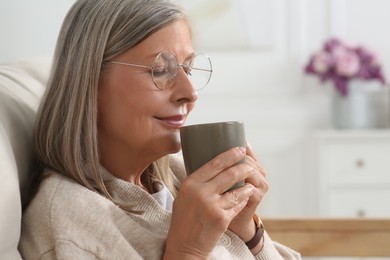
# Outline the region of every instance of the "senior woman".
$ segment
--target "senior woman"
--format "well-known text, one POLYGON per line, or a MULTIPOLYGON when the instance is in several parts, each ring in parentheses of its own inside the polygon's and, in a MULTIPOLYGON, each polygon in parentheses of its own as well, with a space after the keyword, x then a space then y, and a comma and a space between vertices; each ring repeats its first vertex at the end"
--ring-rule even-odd
POLYGON ((191 44, 191 31, 183 11, 171 1, 159 0, 78 0, 66 16, 58 40, 50 79, 36 119, 35 150, 42 169, 40 186, 37 193, 24 213, 21 239, 19 248, 24 259, 243 259, 300 259, 299 254, 290 249, 271 240, 253 220, 256 208, 268 188, 261 165, 256 161, 250 148, 237 147, 218 156, 185 179, 183 164, 171 155, 180 150, 179 130, 195 105, 198 90, 206 85, 211 75, 211 62, 206 55, 196 55, 191 44), (239 180, 245 180, 245 186, 230 192, 224 192, 239 180), (246 154, 248 159, 246 164, 235 165, 246 154))

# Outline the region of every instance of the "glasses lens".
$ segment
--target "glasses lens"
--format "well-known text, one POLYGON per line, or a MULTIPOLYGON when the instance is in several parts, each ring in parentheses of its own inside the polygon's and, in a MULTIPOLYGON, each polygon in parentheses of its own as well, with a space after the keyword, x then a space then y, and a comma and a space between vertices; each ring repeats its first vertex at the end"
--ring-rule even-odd
MULTIPOLYGON (((155 84, 159 89, 165 89, 170 87, 174 82, 176 78, 178 71, 178 63, 176 57, 173 53, 169 52, 161 52, 156 58, 153 63, 152 68, 152 77, 155 84)), ((193 86, 197 90, 201 90, 207 85, 210 80, 212 72, 212 66, 211 62, 209 58, 206 54, 198 54, 192 59, 191 63, 187 65, 183 64, 181 66, 187 74, 193 86)))
POLYGON ((192 64, 192 68, 187 73, 190 80, 193 86, 196 90, 200 90, 204 88, 209 82, 212 74, 212 66, 211 61, 207 55, 205 54, 199 54, 194 57, 192 64))
POLYGON ((172 85, 175 80, 177 72, 177 62, 176 57, 172 54, 174 53, 166 52, 161 52, 156 58, 153 63, 152 68, 152 74, 153 80, 157 87, 162 90, 168 88, 172 85))

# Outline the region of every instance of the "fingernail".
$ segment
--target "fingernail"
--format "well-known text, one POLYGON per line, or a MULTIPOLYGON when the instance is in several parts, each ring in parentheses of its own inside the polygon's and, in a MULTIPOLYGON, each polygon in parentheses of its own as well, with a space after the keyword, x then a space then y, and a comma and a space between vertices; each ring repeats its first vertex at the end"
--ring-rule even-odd
POLYGON ((250 194, 252 195, 255 191, 256 188, 252 185, 250 184, 247 185, 250 186, 248 185, 252 186, 250 188, 250 194))
POLYGON ((244 155, 246 154, 246 148, 244 147, 239 147, 240 153, 244 155))

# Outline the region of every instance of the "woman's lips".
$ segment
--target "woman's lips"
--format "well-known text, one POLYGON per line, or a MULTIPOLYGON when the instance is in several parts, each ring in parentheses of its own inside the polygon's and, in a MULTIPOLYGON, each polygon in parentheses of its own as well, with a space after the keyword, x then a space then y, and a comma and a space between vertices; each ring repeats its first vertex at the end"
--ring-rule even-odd
POLYGON ((186 116, 180 115, 174 115, 176 116, 160 117, 154 117, 157 119, 161 121, 165 124, 171 127, 175 128, 179 128, 183 126, 184 125, 185 117, 186 116))

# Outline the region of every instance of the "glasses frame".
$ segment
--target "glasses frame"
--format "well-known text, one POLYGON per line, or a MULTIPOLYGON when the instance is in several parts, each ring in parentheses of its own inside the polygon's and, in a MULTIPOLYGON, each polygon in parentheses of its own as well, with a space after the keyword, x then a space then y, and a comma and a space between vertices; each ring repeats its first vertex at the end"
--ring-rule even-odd
POLYGON ((139 64, 129 63, 117 61, 107 61, 110 63, 128 66, 148 69, 151 73, 152 78, 153 82, 158 89, 162 90, 170 88, 174 83, 176 79, 178 73, 178 69, 181 67, 186 74, 186 76, 191 75, 191 71, 194 70, 203 71, 209 72, 210 74, 205 84, 201 88, 197 89, 196 86, 192 86, 198 91, 199 91, 205 88, 208 84, 211 78, 213 70, 212 68, 212 64, 211 60, 207 54, 203 53, 196 54, 192 57, 193 61, 197 56, 204 56, 208 61, 210 65, 210 69, 205 69, 193 67, 191 69, 190 67, 190 72, 186 72, 185 68, 186 69, 189 69, 189 66, 188 64, 179 64, 176 56, 173 52, 169 51, 161 51, 155 58, 151 66, 143 65, 139 64), (153 66, 154 62, 164 53, 168 53, 172 54, 176 61, 177 67, 176 73, 177 74, 173 75, 174 79, 170 85, 165 87, 166 88, 161 88, 156 82, 153 71, 154 67, 153 66))

